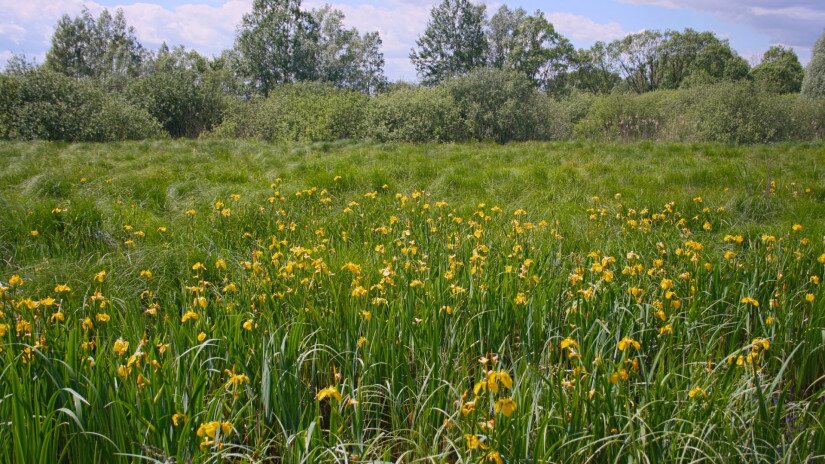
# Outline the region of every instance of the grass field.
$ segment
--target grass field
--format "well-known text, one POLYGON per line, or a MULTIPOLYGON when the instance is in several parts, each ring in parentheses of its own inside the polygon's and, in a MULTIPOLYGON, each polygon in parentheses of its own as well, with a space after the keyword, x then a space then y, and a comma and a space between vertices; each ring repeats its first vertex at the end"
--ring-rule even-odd
POLYGON ((382 145, 349 143, 289 146, 227 141, 170 141, 105 144, 2 143, 0 147, 0 444, 4 462, 432 462, 437 463, 652 462, 823 462, 825 453, 825 148, 822 144, 761 147, 638 144, 382 145))

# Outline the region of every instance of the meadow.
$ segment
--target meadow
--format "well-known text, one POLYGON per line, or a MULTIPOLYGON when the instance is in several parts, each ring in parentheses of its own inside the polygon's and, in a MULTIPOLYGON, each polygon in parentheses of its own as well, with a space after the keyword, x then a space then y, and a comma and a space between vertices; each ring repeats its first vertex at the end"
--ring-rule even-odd
POLYGON ((435 144, 360 143, 272 144, 249 141, 163 141, 93 144, 0 142, 0 425, 0 461, 20 463, 385 462, 479 463, 682 462, 823 462, 825 455, 825 147, 822 143, 742 146, 707 144, 558 142, 435 144))

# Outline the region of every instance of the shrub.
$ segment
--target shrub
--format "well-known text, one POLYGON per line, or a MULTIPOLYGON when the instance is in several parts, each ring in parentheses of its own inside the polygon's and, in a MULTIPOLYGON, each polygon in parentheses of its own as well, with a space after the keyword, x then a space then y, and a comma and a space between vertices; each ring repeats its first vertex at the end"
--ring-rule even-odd
POLYGON ((387 93, 380 94, 371 99, 367 119, 368 135, 380 141, 415 142, 448 142, 466 140, 469 136, 466 126, 460 115, 458 107, 452 97, 444 88, 403 87, 387 93))
POLYGON ((797 130, 793 127, 793 106, 787 106, 787 99, 765 90, 759 86, 749 82, 727 82, 709 86, 695 88, 679 93, 677 107, 672 111, 680 117, 674 119, 670 128, 671 138, 689 141, 708 141, 739 144, 748 143, 765 143, 786 140, 797 130))
POLYGON ((52 72, 40 70, 4 78, 0 83, 4 118, 0 120, 1 134, 4 138, 21 139, 39 139, 69 141, 108 141, 159 137, 163 134, 160 125, 145 110, 135 107, 120 97, 107 94, 96 82, 71 78, 52 72))
POLYGON ((275 89, 265 98, 254 99, 244 104, 235 104, 230 107, 224 122, 214 130, 211 136, 253 138, 271 141, 292 141, 311 142, 363 137, 365 133, 364 126, 369 96, 358 92, 338 89, 329 85, 317 83, 300 83, 281 86, 275 89))
POLYGON ((158 72, 135 81, 129 86, 127 93, 129 100, 139 107, 143 108, 156 119, 172 137, 197 137, 201 132, 209 130, 219 123, 226 105, 224 97, 218 87, 209 81, 204 81, 199 74, 191 70, 180 69, 158 72))
POLYGON ((513 140, 527 140, 535 137, 539 122, 536 107, 540 102, 539 95, 528 78, 517 72, 491 68, 478 68, 465 76, 453 79, 447 83, 446 87, 458 106, 462 118, 466 121, 471 137, 477 140, 492 140, 502 143, 513 140))
POLYGON ((669 109, 678 91, 656 91, 642 94, 616 93, 595 98, 586 116, 577 123, 574 129, 574 136, 584 138, 602 140, 613 140, 628 141, 646 139, 658 139, 662 137, 661 131, 666 125, 671 115, 669 109))

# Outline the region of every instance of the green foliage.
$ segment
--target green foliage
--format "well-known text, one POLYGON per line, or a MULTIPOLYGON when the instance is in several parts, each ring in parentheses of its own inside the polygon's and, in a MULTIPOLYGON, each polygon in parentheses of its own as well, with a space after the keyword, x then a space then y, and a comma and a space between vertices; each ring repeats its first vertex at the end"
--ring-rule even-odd
POLYGON ((537 126, 541 123, 535 110, 538 99, 530 80, 518 72, 485 67, 474 70, 465 76, 452 79, 446 84, 446 88, 454 99, 462 117, 466 122, 471 138, 480 141, 494 141, 502 143, 514 140, 527 140, 535 137, 537 133, 537 126))
POLYGON ((368 116, 366 124, 368 135, 380 141, 415 142, 448 142, 466 140, 469 135, 467 128, 456 103, 451 94, 442 87, 429 88, 423 87, 403 87, 376 96, 370 100, 368 116))
POLYGON ((254 90, 265 95, 281 84, 311 79, 315 76, 315 45, 319 39, 319 27, 312 14, 301 9, 301 0, 254 0, 251 12, 244 15, 236 40, 236 47, 241 54, 243 71, 251 80, 251 85, 254 90))
POLYGON ((607 44, 601 42, 597 42, 589 49, 578 50, 574 60, 574 65, 569 77, 569 85, 574 89, 595 94, 606 94, 618 87, 622 80, 615 63, 611 58, 607 44))
POLYGON ((126 92, 130 101, 149 112, 164 128, 173 137, 197 137, 201 132, 209 130, 221 120, 226 98, 220 85, 220 76, 211 70, 208 61, 195 52, 187 52, 181 48, 170 51, 163 46, 153 63, 154 68, 151 74, 131 82, 126 92))
POLYGON ((767 143, 791 139, 793 108, 789 106, 778 96, 752 83, 743 83, 723 83, 713 86, 692 89, 680 94, 679 104, 673 110, 675 131, 678 139, 698 141, 713 141, 729 143, 767 143))
POLYGON ((802 87, 802 94, 807 97, 812 98, 825 98, 825 33, 824 31, 815 44, 813 48, 811 59, 806 69, 802 87))
POLYGON ((664 32, 649 30, 629 35, 622 39, 612 42, 607 49, 611 60, 624 79, 623 83, 628 89, 638 93, 662 89, 673 89, 685 86, 713 84, 724 81, 745 79, 749 68, 746 61, 734 52, 727 41, 720 40, 712 32, 698 32, 689 28, 681 32, 672 30, 664 32))
POLYGON ((424 84, 433 85, 454 77, 463 75, 485 63, 487 48, 487 40, 484 29, 486 18, 484 4, 472 4, 469 0, 443 0, 431 9, 431 17, 423 34, 416 40, 416 48, 411 51, 410 59, 415 66, 419 76, 424 84))
POLYGON ((780 46, 774 46, 765 52, 762 62, 751 70, 751 76, 756 83, 768 91, 778 93, 796 93, 800 92, 804 75, 804 70, 794 50, 780 46))
POLYGON ((210 135, 214 137, 240 137, 282 142, 291 141, 325 141, 363 137, 365 132, 364 124, 369 97, 356 91, 338 89, 328 84, 314 83, 304 83, 278 86, 266 98, 257 98, 246 104, 233 105, 222 123, 210 135))
POLYGON ((236 40, 236 49, 239 53, 239 66, 241 73, 251 81, 250 85, 253 91, 265 95, 281 84, 305 81, 323 81, 338 87, 347 88, 365 92, 376 92, 386 81, 383 73, 384 57, 380 49, 382 42, 378 32, 360 34, 356 28, 346 29, 343 25, 344 13, 327 5, 317 10, 309 11, 301 10, 301 0, 254 0, 252 11, 244 16, 236 40))
POLYGON ((629 141, 647 139, 657 140, 663 137, 661 133, 671 116, 670 104, 679 92, 672 91, 657 91, 640 94, 618 93, 595 98, 586 116, 575 125, 575 136, 588 139, 603 140, 629 141))
POLYGON ((0 121, 1 134, 4 138, 19 139, 35 139, 77 141, 104 141, 161 137, 162 131, 159 124, 144 110, 132 105, 119 96, 109 94, 97 83, 87 80, 79 80, 49 71, 40 70, 0 79, 0 98, 4 116, 0 121))
POLYGON ((490 20, 489 45, 489 53, 488 64, 500 69, 514 70, 522 73, 530 79, 534 86, 556 95, 565 93, 567 89, 567 75, 570 67, 575 58, 575 49, 569 41, 556 31, 552 24, 546 19, 543 12, 538 11, 533 15, 527 15, 523 9, 511 10, 503 5, 490 20))
POLYGON ((114 17, 105 8, 96 20, 88 9, 84 8, 80 16, 74 18, 64 15, 57 23, 52 39, 51 47, 46 58, 45 65, 48 69, 69 76, 79 78, 85 77, 99 79, 118 76, 136 76, 145 60, 145 51, 137 39, 133 28, 128 25, 122 10, 118 9, 114 17))
POLYGON ((339 87, 352 89, 367 93, 374 93, 386 84, 386 78, 383 74, 384 58, 381 48, 382 42, 380 36, 377 32, 361 34, 354 28, 347 29, 343 27, 344 16, 341 11, 326 5, 311 13, 319 26, 319 39, 317 45, 317 79, 339 87))

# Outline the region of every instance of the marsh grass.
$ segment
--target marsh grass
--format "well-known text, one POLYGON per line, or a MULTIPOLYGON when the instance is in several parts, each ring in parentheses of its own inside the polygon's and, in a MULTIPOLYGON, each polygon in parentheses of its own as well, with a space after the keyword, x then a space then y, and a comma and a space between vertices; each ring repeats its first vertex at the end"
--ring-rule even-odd
POLYGON ((647 143, 623 145, 572 143, 409 145, 349 142, 303 145, 207 140, 90 144, 0 143, 0 327, 6 325, 0 348, 0 445, 4 462, 485 462, 814 462, 825 458, 825 293, 814 278, 825 275, 825 149, 818 144, 759 147, 647 143), (231 423, 228 433, 197 434, 202 425, 215 421, 231 423), (506 372, 514 382, 493 392, 488 373, 506 372), (517 406, 508 416, 494 405, 510 397, 517 406), (329 386, 342 396, 318 400, 318 393, 329 386), (113 350, 117 339, 130 342, 122 355, 113 350), (199 318, 181 322, 189 310, 199 318), (233 374, 246 376, 228 387, 233 374), (724 238, 741 234, 741 244, 724 238))

